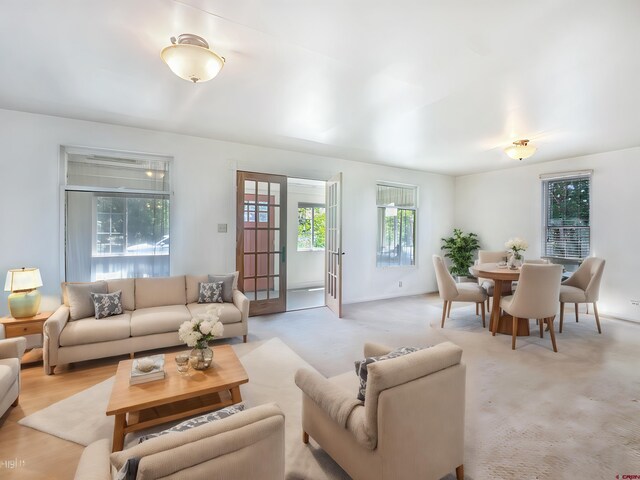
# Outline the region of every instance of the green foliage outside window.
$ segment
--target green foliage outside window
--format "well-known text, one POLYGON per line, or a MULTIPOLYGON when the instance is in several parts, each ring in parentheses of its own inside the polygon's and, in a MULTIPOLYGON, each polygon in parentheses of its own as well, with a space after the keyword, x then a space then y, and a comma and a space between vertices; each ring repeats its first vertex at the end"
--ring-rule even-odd
POLYGON ((315 206, 298 207, 298 239, 297 250, 323 250, 325 247, 325 217, 326 219, 325 207, 315 206))

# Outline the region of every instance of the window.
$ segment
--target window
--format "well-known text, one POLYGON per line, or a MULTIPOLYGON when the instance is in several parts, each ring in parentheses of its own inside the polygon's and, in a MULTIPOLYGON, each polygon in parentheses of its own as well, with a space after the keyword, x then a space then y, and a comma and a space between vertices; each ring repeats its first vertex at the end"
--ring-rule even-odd
POLYGON ((544 217, 544 240, 543 250, 545 256, 565 260, 574 260, 576 264, 590 254, 590 173, 582 174, 566 174, 555 178, 543 177, 544 217))
POLYGON ((96 151, 68 147, 63 149, 65 202, 65 280, 70 281, 89 281, 118 278, 164 276, 170 275, 170 231, 169 159, 164 157, 96 151))
POLYGON ((325 246, 325 206, 318 204, 310 204, 298 203, 298 234, 297 251, 320 250, 324 250, 325 246))
POLYGON ((378 226, 377 267, 394 266, 410 266, 415 265, 415 248, 417 201, 417 186, 402 186, 390 184, 377 184, 378 226))

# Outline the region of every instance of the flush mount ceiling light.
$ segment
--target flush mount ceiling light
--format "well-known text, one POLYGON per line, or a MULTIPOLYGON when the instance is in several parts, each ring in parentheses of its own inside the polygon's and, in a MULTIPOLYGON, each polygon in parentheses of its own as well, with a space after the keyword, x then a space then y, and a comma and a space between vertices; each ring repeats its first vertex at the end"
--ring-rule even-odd
POLYGON ((535 146, 529 144, 529 140, 525 139, 521 139, 523 140, 518 140, 504 150, 507 155, 511 158, 520 160, 531 157, 537 150, 535 146))
POLYGON ((161 52, 161 57, 173 72, 178 76, 194 83, 207 81, 213 79, 219 72, 225 63, 225 59, 209 49, 209 45, 205 39, 199 36, 192 34, 181 34, 178 38, 172 37, 170 38, 172 45, 165 47, 161 52))

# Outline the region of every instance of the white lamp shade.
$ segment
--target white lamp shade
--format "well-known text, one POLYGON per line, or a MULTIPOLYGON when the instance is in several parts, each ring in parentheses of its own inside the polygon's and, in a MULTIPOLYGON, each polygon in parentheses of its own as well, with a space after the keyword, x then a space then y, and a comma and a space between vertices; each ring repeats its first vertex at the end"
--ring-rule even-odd
POLYGON ((186 80, 194 82, 205 81, 211 80, 217 75, 224 65, 224 60, 214 52, 206 48, 195 45, 185 44, 176 44, 164 48, 161 52, 161 57, 173 72, 178 76, 186 80))
POLYGON ((13 292, 25 290, 31 290, 42 286, 43 285, 40 273, 38 268, 24 268, 20 269, 12 269, 8 271, 5 286, 5 291, 13 292))
POLYGON ((530 144, 514 144, 504 149, 506 154, 513 159, 523 159, 531 157, 536 151, 536 147, 530 144))

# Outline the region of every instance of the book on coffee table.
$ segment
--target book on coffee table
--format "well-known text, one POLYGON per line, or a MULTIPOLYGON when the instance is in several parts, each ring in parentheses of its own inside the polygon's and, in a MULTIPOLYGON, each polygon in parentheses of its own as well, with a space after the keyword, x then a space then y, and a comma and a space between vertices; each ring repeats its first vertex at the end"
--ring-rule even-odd
POLYGON ((130 385, 134 385, 164 379, 165 375, 164 365, 165 363, 164 354, 158 354, 133 360, 130 375, 130 385), (150 369, 142 368, 141 365, 149 362, 150 359, 153 363, 153 367, 150 369))

